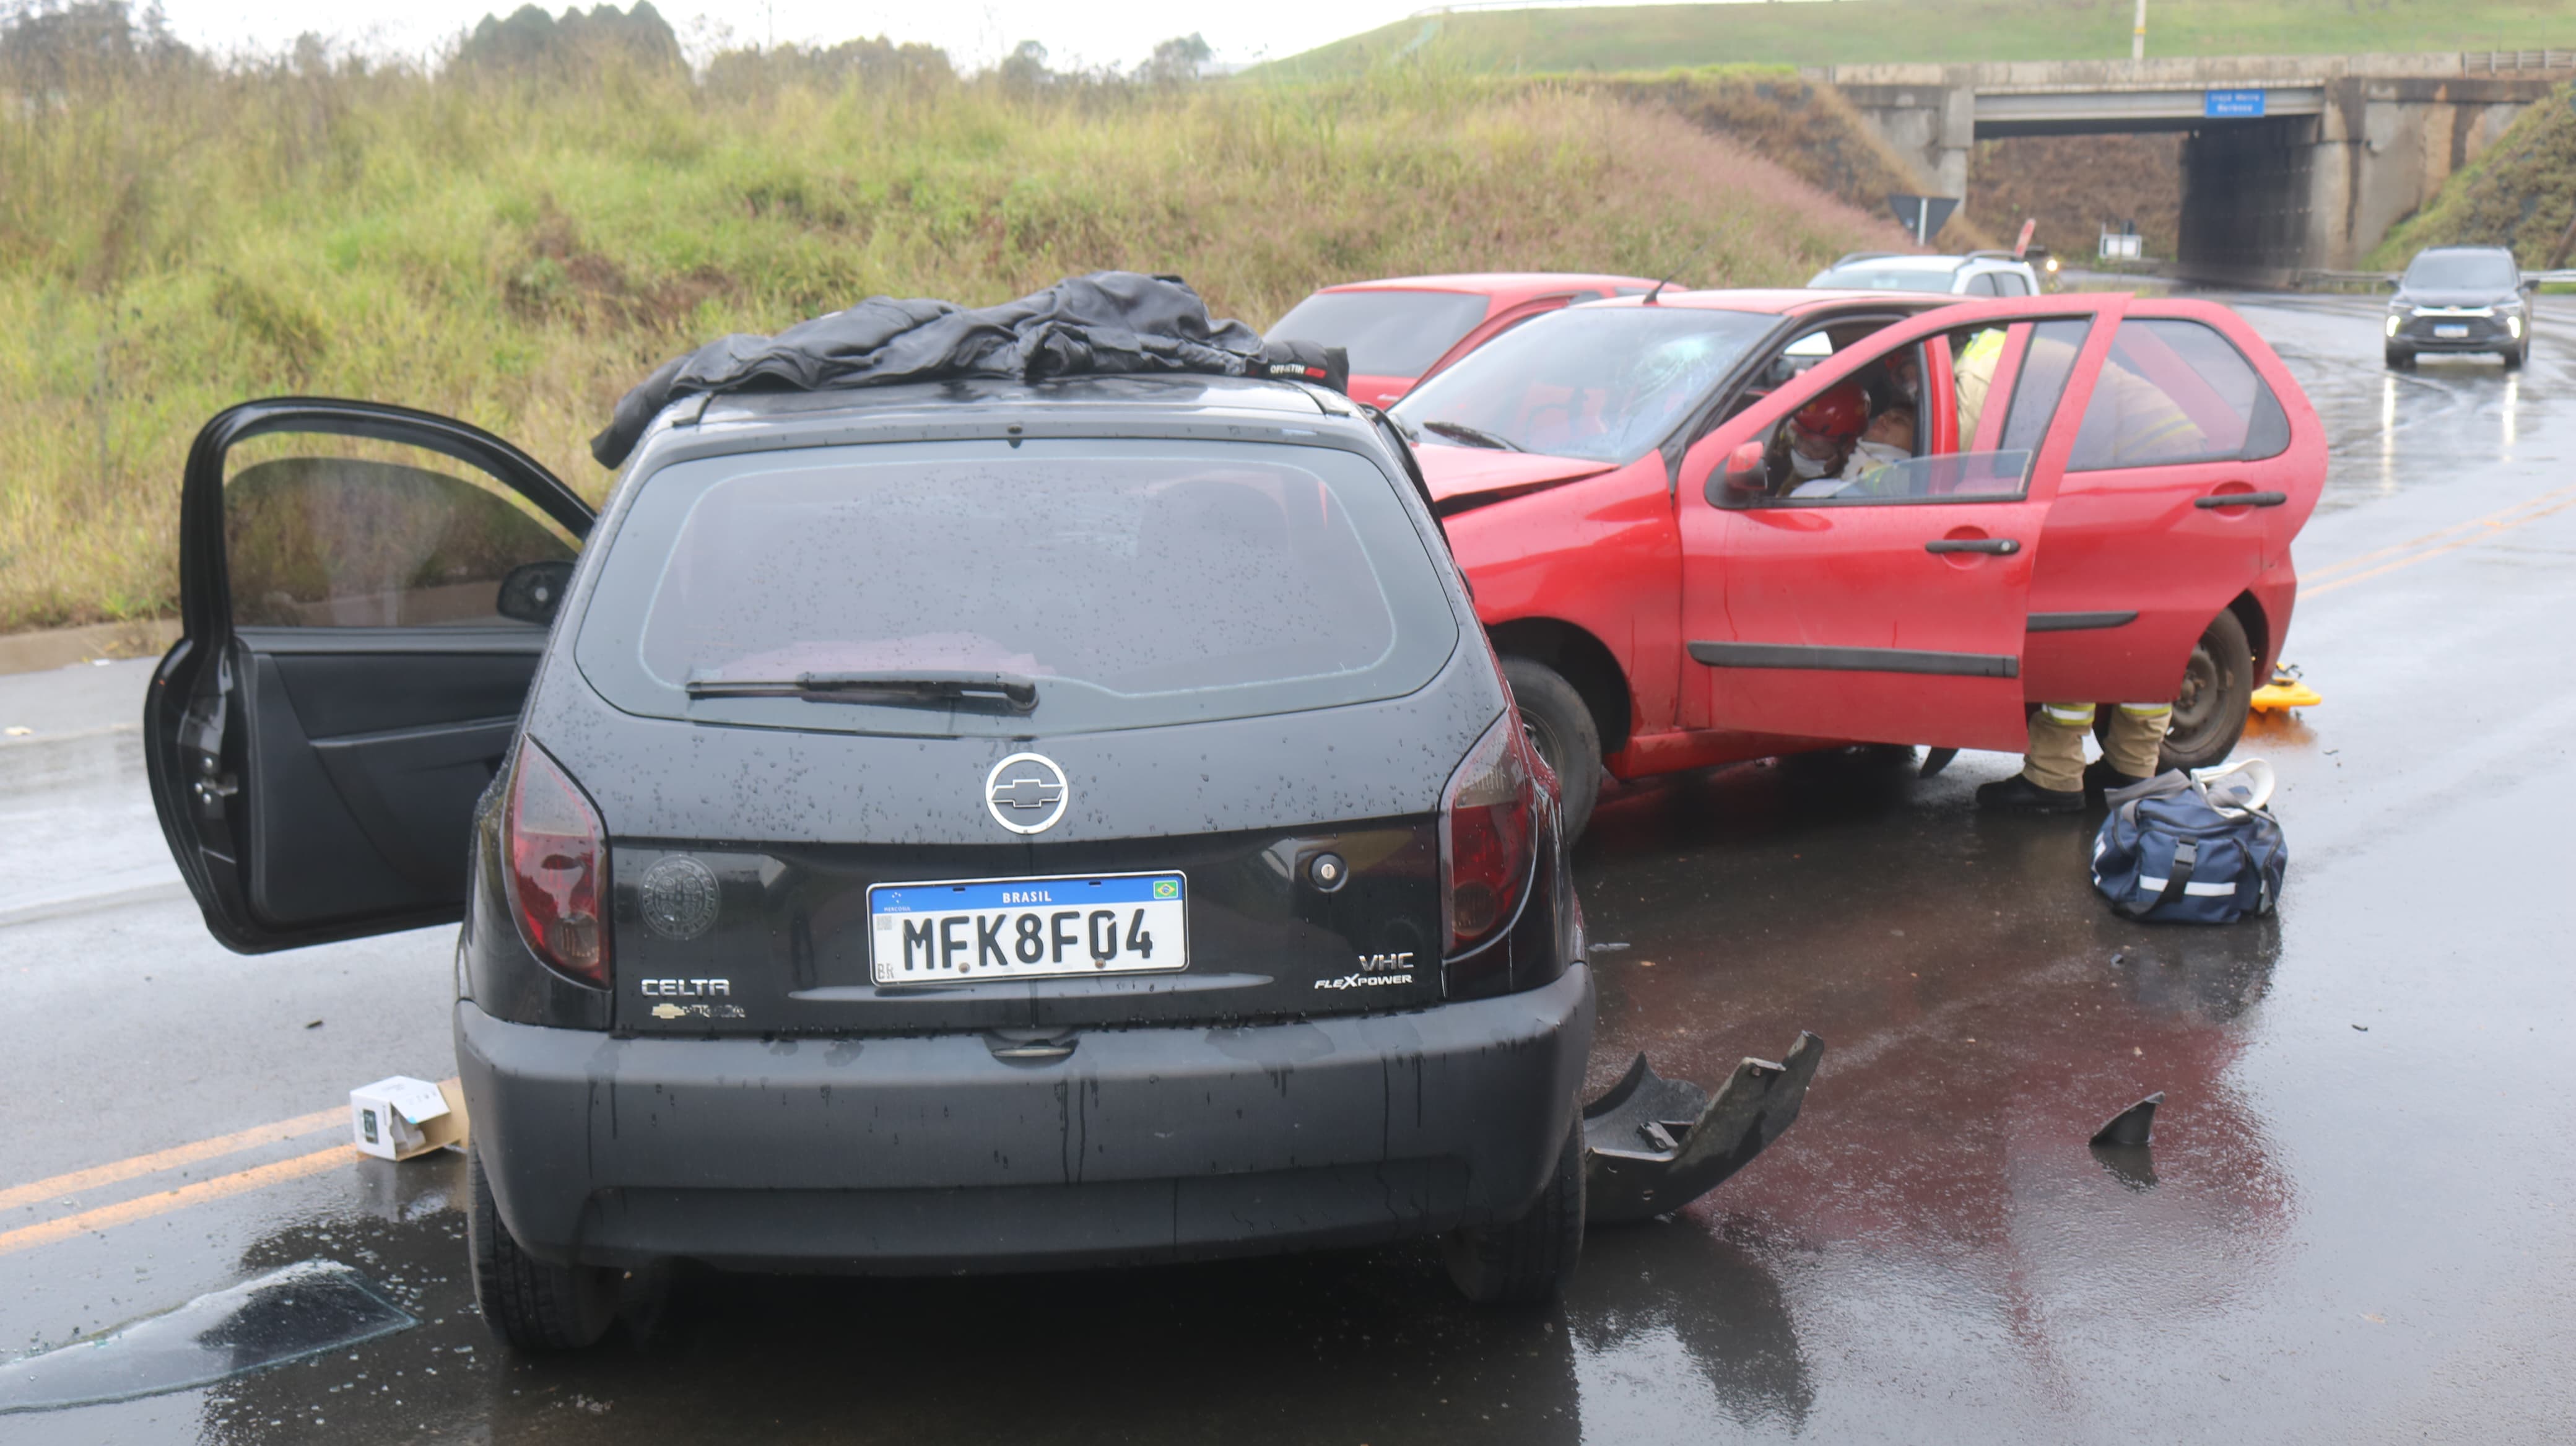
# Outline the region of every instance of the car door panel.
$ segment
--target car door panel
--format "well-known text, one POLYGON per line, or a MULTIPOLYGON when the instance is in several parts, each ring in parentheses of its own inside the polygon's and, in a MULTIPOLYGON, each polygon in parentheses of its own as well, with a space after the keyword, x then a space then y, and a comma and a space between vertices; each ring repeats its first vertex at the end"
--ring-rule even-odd
POLYGON ((1753 510, 1735 516, 1724 559, 1730 640, 1691 638, 1691 657, 1712 670, 1712 714, 1719 726, 1742 731, 1962 747, 2012 747, 2022 728, 2019 661, 2030 550, 2037 542, 2046 502, 2023 501, 1753 510), (1981 543, 2007 551, 1967 550, 1957 545, 1981 543), (1802 525, 1781 526, 1783 516, 1799 516, 1802 525))
POLYGON ((454 919, 463 905, 472 811, 507 754, 549 631, 541 619, 508 615, 516 577, 540 563, 558 583, 590 521, 590 509, 539 465, 501 440, 446 419, 365 403, 287 398, 232 408, 209 424, 190 454, 181 507, 182 636, 158 669, 145 709, 146 751, 165 835, 216 937, 249 953, 454 919))
MULTIPOLYGON (((2133 323, 2192 323, 2219 334, 2264 387, 2243 425, 2253 457, 2105 466, 2103 457, 2081 458, 2064 476, 2033 585, 2033 615, 2053 619, 2052 629, 2033 636, 2026 682, 2032 699, 2147 702, 2173 697, 2191 651, 2213 618, 2286 562, 2289 543, 2314 505, 2323 474, 2322 444, 2308 404, 2268 351, 2233 314, 2208 303, 2169 302, 2138 305, 2126 318, 2133 323), (2269 443, 2251 441, 2269 426, 2280 429, 2269 443), (2076 619, 2123 620, 2077 627, 2076 619)), ((2151 354, 2135 371, 2101 373, 2096 388, 2153 380, 2192 427, 2227 426, 2223 400, 2205 379, 2178 368, 2177 356, 2151 354)), ((2278 640, 2256 637, 2258 650, 2278 640)))
POLYGON ((1680 490, 1685 578, 1684 635, 1702 677, 1685 689, 1705 726, 1766 734, 1963 747, 2018 747, 2025 727, 2021 681, 2030 579, 2065 441, 2055 418, 2016 452, 1942 453, 1990 434, 1984 424, 2013 400, 2021 352, 2011 347, 1992 373, 1991 396, 1968 438, 1961 438, 1947 343, 1922 352, 1923 396, 1932 399, 1921 435, 1930 453, 1905 466, 1925 469, 1915 495, 1770 501, 1750 507, 1713 507, 1701 496, 1709 471, 1744 442, 1766 439, 1790 410, 1901 348, 1987 323, 2009 333, 2046 318, 2116 310, 2117 300, 2090 298, 2054 306, 2037 299, 1957 305, 1889 328, 1722 426, 1691 451, 1680 490), (1978 467, 2017 468, 2017 491, 2008 496, 1968 476, 1978 467))

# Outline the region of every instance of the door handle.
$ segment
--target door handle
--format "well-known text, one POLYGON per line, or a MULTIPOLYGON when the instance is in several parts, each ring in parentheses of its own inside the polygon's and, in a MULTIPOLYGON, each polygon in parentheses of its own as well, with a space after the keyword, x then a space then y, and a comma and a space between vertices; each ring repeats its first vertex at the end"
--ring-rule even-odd
POLYGON ((1961 539, 1943 538, 1925 542, 1924 547, 1927 552, 1936 554, 1955 553, 1980 553, 1998 555, 2011 555, 2021 550, 2018 540, 2007 538, 1979 538, 1961 539))
POLYGON ((2272 507, 2285 505, 2288 499, 2287 493, 2276 491, 2256 491, 2252 492, 2210 494, 2195 499, 2193 506, 2204 510, 2231 507, 2272 507))

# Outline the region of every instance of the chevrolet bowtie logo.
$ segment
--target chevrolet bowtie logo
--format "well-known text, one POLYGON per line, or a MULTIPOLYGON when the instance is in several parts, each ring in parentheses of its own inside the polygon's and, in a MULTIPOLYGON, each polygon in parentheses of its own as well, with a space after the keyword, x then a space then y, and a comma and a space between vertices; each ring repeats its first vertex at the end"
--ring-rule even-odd
POLYGON ((991 795, 994 803, 1016 810, 1036 810, 1052 806, 1065 793, 1063 786, 1032 775, 1012 779, 998 786, 991 795))
POLYGON ((1034 753, 1018 753, 1002 759, 988 774, 985 786, 988 812, 1005 828, 1016 833, 1035 834, 1053 826, 1063 815, 1069 800, 1069 787, 1062 769, 1051 760, 1034 753))

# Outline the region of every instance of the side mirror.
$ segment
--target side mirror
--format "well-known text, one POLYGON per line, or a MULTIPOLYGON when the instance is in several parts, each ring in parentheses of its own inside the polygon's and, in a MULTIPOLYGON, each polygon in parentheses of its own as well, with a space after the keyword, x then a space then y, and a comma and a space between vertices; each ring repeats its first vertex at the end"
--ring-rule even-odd
POLYGON ((1723 466, 1713 471, 1703 490, 1709 504, 1722 508, 1739 509, 1754 504, 1768 493, 1769 475, 1765 449, 1761 441, 1746 441, 1735 448, 1728 456, 1723 466))
POLYGON ((549 560, 526 563, 513 568, 501 582, 494 610, 502 617, 516 621, 550 627, 558 611, 573 570, 572 561, 549 560))
POLYGON ((2538 277, 2524 277, 2519 282, 2518 289, 2524 293, 2536 295, 2542 285, 2538 277))

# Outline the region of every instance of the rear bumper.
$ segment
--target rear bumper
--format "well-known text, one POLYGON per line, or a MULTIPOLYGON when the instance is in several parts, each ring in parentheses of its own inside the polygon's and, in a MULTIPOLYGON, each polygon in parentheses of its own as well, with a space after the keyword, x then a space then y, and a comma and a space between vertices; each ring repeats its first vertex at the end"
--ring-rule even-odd
POLYGON ((1571 1131, 1594 1018, 1592 981, 1579 964, 1554 984, 1512 995, 1400 1014, 1251 1027, 1087 1031, 1070 1057, 1039 1065, 1001 1061, 980 1035, 848 1040, 626 1038, 502 1022, 461 1001, 456 1016, 458 1059, 475 1141, 505 1224, 540 1258, 626 1267, 681 1257, 734 1268, 902 1273, 1136 1263, 1386 1241, 1519 1214, 1535 1198, 1571 1131))

